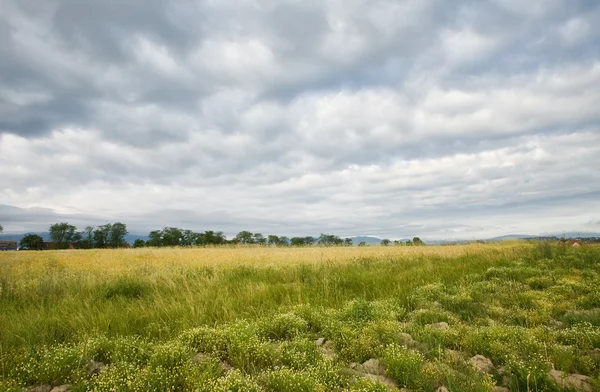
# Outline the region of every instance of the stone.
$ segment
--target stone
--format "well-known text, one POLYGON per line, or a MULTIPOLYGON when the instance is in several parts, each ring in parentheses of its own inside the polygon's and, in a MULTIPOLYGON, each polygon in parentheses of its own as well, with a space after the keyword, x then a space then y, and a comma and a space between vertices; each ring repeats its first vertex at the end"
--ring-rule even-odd
POLYGON ((229 362, 223 361, 221 362, 221 366, 223 373, 227 373, 233 370, 235 368, 228 363, 229 362))
POLYGON ((91 360, 88 363, 87 369, 88 375, 92 376, 93 375, 98 375, 106 365, 102 362, 98 362, 91 360))
POLYGON ((373 359, 373 358, 366 361, 362 364, 362 368, 365 373, 376 375, 385 375, 385 368, 378 359, 373 359))
POLYGON ((481 372, 486 373, 490 373, 494 368, 494 366, 491 360, 481 355, 476 355, 469 360, 469 361, 475 368, 481 372))
POLYGON ((580 244, 576 242, 574 243, 573 243, 572 247, 580 247, 580 244))
POLYGON ((493 388, 493 392, 510 392, 510 390, 508 388, 500 386, 496 386, 493 388))
POLYGON ((399 338, 400 344, 401 344, 408 347, 413 347, 415 344, 415 342, 413 338, 410 334, 406 333, 400 333, 399 338))
POLYGON ((449 391, 445 386, 441 386, 435 391, 438 392, 449 392, 449 391))
POLYGON ((328 359, 334 359, 336 355, 335 352, 334 348, 335 346, 333 341, 328 340, 319 348, 321 348, 323 356, 328 359))
POLYGON ((52 390, 52 386, 51 385, 43 384, 45 385, 41 385, 33 387, 27 390, 27 392, 49 392, 52 390))
POLYGON ((208 361, 210 358, 211 357, 203 353, 200 352, 196 354, 195 355, 192 359, 192 361, 196 363, 200 363, 208 361))
POLYGON ((550 379, 560 386, 564 388, 571 388, 583 392, 593 392, 590 377, 584 375, 576 374, 566 374, 558 370, 552 369, 548 374, 550 379))
POLYGON ((449 328, 449 327, 448 323, 444 322, 438 322, 440 323, 435 323, 426 325, 426 327, 442 330, 448 330, 449 328))
POLYGON ((60 386, 55 387, 49 392, 71 392, 70 385, 62 385, 60 386))
POLYGON ((325 338, 320 338, 315 341, 315 342, 317 346, 323 346, 325 342, 325 338))
POLYGON ((464 359, 463 354, 458 351, 449 349, 445 350, 445 355, 451 362, 456 363, 464 363, 464 359))

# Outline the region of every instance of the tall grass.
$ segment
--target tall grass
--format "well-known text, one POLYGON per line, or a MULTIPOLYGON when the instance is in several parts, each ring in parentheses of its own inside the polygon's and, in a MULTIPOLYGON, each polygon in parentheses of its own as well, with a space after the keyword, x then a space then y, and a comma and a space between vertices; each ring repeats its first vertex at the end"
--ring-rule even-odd
POLYGON ((413 288, 432 282, 452 282, 469 273, 475 273, 522 256, 524 248, 511 245, 484 246, 470 245, 453 247, 335 248, 228 248, 109 250, 31 252, 0 253, 0 345, 3 350, 72 340, 79 335, 98 332, 111 336, 135 334, 153 338, 167 338, 186 328, 202 325, 215 325, 243 318, 257 318, 300 304, 337 307, 350 300, 359 298, 369 300, 392 297, 406 304, 413 288))
POLYGON ((550 368, 590 376, 590 387, 600 390, 600 314, 600 246, 573 248, 551 244, 506 243, 502 244, 437 247, 305 248, 231 248, 108 250, 0 253, 0 390, 22 391, 23 386, 70 383, 76 391, 294 391, 298 390, 383 391, 387 388, 376 380, 357 376, 354 363, 378 357, 388 378, 415 391, 434 391, 443 384, 453 392, 491 392, 495 384, 508 386, 511 391, 562 391, 547 375, 550 368), (496 367, 489 375, 478 371, 465 360, 476 354, 488 357, 496 367), (91 376, 86 370, 90 359, 111 365, 91 376), (329 348, 316 346, 316 338, 324 338, 329 348))

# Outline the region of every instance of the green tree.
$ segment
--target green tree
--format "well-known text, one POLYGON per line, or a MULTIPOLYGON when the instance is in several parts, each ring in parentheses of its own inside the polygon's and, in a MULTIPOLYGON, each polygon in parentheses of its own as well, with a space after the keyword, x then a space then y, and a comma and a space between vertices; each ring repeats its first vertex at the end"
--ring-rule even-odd
POLYGON ((344 241, 344 246, 353 246, 353 240, 350 238, 345 238, 344 241))
POLYGON ((109 243, 109 237, 112 226, 111 224, 104 224, 106 225, 101 225, 95 228, 93 232, 93 247, 98 248, 106 248, 109 243))
POLYGON ((141 239, 136 239, 133 244, 133 248, 138 248, 145 247, 147 242, 141 239))
POLYGON ((267 240, 262 233, 254 233, 253 236, 253 243, 257 244, 262 245, 266 244, 267 240))
POLYGON ((27 234, 20 240, 19 244, 19 248, 23 250, 43 250, 43 238, 36 234, 27 234))
POLYGON ((318 243, 319 245, 328 246, 342 245, 343 244, 343 240, 339 237, 335 235, 330 235, 321 233, 320 238, 319 236, 318 243))
POLYGON ((0 233, 2 233, 4 229, 2 225, 0 225, 0 233))
POLYGON ((418 237, 414 237, 412 241, 414 246, 423 246, 426 244, 418 237))
POLYGON ((388 239, 385 239, 381 240, 381 245, 384 246, 389 246, 391 243, 392 242, 388 239))
POLYGON ((107 243, 109 247, 115 248, 119 248, 124 246, 125 240, 125 235, 128 234, 127 228, 126 224, 120 222, 116 222, 111 225, 108 234, 107 243))
POLYGON ((60 223, 52 224, 49 229, 51 241, 56 242, 58 247, 58 248, 65 249, 69 246, 70 243, 76 242, 81 238, 75 226, 68 224, 68 222, 62 222, 60 223))
POLYGON ((80 238, 81 238, 78 244, 78 248, 84 249, 88 249, 93 247, 93 235, 94 227, 92 226, 87 226, 80 234, 80 238))
POLYGON ((367 246, 366 242, 365 241, 361 241, 358 245, 359 247, 363 247, 367 246))
POLYGON ((149 233, 149 239, 146 243, 147 246, 156 247, 158 247, 163 246, 162 237, 162 231, 160 230, 154 230, 149 233))
POLYGON ((251 232, 247 231, 241 231, 233 238, 233 242, 241 244, 253 244, 254 242, 254 236, 251 232))
POLYGON ((209 230, 199 235, 198 245, 217 245, 226 243, 226 238, 222 231, 215 231, 209 230))

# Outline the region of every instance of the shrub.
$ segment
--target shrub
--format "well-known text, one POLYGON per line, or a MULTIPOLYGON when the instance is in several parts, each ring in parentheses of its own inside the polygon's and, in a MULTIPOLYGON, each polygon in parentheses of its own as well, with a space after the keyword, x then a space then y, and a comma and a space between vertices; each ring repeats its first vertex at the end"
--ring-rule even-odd
POLYGON ((424 364, 424 358, 422 354, 412 349, 409 349, 395 345, 391 345, 385 350, 384 357, 384 362, 386 366, 386 371, 387 375, 394 379, 402 386, 411 388, 416 386, 419 378, 421 370, 424 364))
POLYGON ((308 330, 308 323, 296 314, 290 312, 290 313, 279 314, 273 317, 261 321, 259 328, 259 335, 267 339, 280 340, 289 340, 308 330))

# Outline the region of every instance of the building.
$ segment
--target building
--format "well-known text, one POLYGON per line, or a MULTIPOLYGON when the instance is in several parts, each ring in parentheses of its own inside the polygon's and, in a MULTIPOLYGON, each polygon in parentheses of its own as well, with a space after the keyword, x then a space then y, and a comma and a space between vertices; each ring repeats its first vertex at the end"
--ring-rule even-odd
POLYGON ((14 251, 18 250, 18 245, 16 240, 0 240, 0 251, 14 251))
POLYGON ((56 242, 43 242, 42 250, 49 250, 68 249, 75 249, 75 244, 73 243, 69 243, 66 248, 62 247, 60 243, 56 242))

